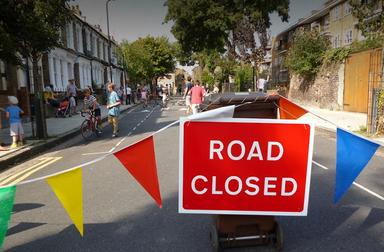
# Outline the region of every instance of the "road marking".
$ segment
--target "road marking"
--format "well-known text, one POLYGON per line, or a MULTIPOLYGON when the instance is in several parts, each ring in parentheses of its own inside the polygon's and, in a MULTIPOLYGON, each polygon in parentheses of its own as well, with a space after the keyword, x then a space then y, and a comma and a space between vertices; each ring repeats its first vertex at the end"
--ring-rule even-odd
POLYGON ((93 155, 106 154, 110 152, 94 152, 92 153, 83 153, 82 155, 86 156, 87 155, 93 155))
MULTIPOLYGON (((384 201, 384 197, 362 185, 355 182, 353 182, 353 186, 354 185, 370 194, 384 201)), ((312 161, 314 164, 326 170, 330 169, 329 168, 314 161, 312 161)))
POLYGON ((312 161, 313 163, 321 168, 326 169, 324 170, 328 170, 328 168, 320 164, 315 161, 312 161))
POLYGON ((363 190, 376 197, 384 201, 384 197, 376 193, 361 185, 355 182, 353 182, 353 184, 363 190))
POLYGON ((62 158, 63 157, 45 157, 47 158, 38 159, 42 161, 28 168, 10 176, 6 179, 2 181, 1 180, 0 186, 10 185, 14 185, 20 182, 30 176, 34 173, 54 163, 62 158))

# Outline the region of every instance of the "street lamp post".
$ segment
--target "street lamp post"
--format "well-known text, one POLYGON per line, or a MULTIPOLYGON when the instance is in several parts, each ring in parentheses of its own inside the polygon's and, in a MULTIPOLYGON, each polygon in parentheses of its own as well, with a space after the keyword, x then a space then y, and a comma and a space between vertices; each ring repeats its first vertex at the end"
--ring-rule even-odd
POLYGON ((254 73, 255 67, 255 63, 252 59, 251 63, 252 67, 252 82, 255 92, 257 91, 255 79, 255 75, 254 73))
POLYGON ((112 71, 111 56, 111 40, 109 26, 109 12, 108 5, 110 1, 114 1, 112 0, 107 0, 106 5, 107 24, 108 40, 109 45, 108 48, 108 56, 109 66, 109 70, 110 74, 111 82, 113 81, 112 71))

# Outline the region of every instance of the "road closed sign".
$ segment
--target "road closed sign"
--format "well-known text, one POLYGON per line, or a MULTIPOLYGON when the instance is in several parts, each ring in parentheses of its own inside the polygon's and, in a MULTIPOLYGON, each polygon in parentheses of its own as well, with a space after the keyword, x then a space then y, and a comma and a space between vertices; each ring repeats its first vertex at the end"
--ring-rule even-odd
POLYGON ((180 123, 180 152, 179 175, 179 213, 186 213, 229 214, 261 215, 279 215, 302 216, 307 215, 311 170, 314 128, 313 124, 290 120, 252 119, 230 119, 191 121, 183 118, 180 123))

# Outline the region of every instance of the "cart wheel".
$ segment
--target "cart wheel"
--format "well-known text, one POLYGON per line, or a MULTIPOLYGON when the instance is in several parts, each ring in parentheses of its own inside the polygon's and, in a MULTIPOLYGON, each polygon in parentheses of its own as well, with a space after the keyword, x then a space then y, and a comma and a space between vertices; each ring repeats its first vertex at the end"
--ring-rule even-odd
POLYGON ((218 233, 215 225, 211 225, 210 236, 210 240, 212 248, 212 252, 217 252, 221 251, 219 241, 218 233))
POLYGON ((280 225, 276 223, 276 227, 275 232, 276 237, 275 244, 274 244, 276 249, 278 250, 276 251, 281 251, 283 248, 283 233, 282 229, 280 225))

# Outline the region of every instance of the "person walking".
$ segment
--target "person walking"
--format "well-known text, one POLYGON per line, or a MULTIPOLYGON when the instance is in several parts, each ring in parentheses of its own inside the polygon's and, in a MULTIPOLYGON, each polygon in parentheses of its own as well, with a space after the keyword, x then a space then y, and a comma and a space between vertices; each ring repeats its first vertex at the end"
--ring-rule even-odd
POLYGON ((109 123, 112 127, 113 131, 112 138, 117 137, 118 135, 118 119, 120 112, 119 105, 120 107, 121 102, 115 90, 115 84, 109 82, 108 87, 108 91, 109 91, 107 107, 108 111, 108 121, 109 123))
POLYGON ((191 77, 189 77, 187 78, 188 82, 186 84, 184 93, 184 97, 186 106, 186 114, 188 114, 192 112, 191 99, 191 95, 189 93, 193 86, 191 82, 191 77))
POLYGON ((18 99, 14 96, 8 96, 8 99, 9 105, 6 109, 6 117, 9 121, 10 127, 10 134, 12 138, 12 143, 11 148, 15 148, 23 145, 23 139, 24 131, 21 123, 21 119, 20 115, 24 113, 22 109, 18 106, 18 99))
MULTIPOLYGON (((77 107, 78 103, 77 98, 77 88, 73 79, 70 79, 67 88, 67 97, 69 98, 70 102, 70 111, 74 112, 73 113, 73 114, 77 114, 77 107), (73 98, 74 102, 71 103, 71 97, 73 98)), ((72 114, 71 112, 70 114, 72 114)))
POLYGON ((126 89, 126 103, 127 105, 131 104, 131 97, 132 91, 131 89, 127 84, 126 89))
POLYGON ((193 114, 197 114, 199 112, 200 106, 202 103, 205 93, 204 89, 200 86, 200 81, 196 79, 194 87, 189 91, 189 93, 191 96, 192 110, 193 114))
POLYGON ((263 92, 267 81, 263 78, 260 78, 257 82, 257 88, 259 92, 263 92))

